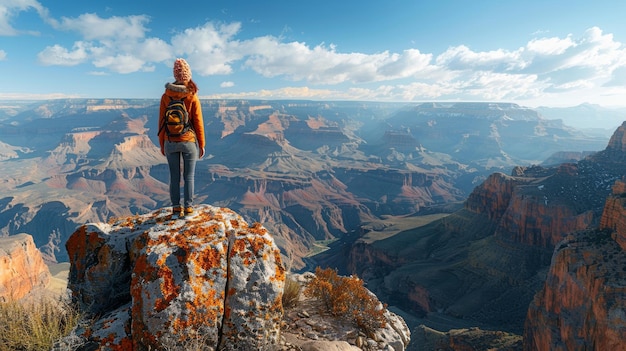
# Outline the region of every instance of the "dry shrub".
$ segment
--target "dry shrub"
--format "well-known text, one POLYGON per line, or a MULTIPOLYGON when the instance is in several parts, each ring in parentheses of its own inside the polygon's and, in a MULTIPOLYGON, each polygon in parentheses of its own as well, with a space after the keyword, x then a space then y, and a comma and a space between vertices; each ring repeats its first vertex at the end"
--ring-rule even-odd
POLYGON ((299 300, 301 292, 301 287, 300 283, 289 277, 286 277, 284 285, 284 289, 282 297, 282 304, 284 308, 290 308, 296 306, 299 300))
POLYGON ((50 350, 54 342, 69 334, 79 321, 80 315, 77 309, 64 302, 48 298, 43 298, 36 301, 23 302, 15 301, 0 303, 0 344, 8 350, 31 351, 50 350))
POLYGON ((336 317, 343 318, 353 323, 368 335, 372 334, 378 329, 386 325, 386 320, 384 316, 385 305, 381 304, 377 298, 364 287, 362 280, 354 276, 346 277, 338 275, 336 270, 329 268, 323 269, 316 267, 315 276, 308 284, 304 292, 306 296, 313 297, 321 301, 327 312, 336 317))

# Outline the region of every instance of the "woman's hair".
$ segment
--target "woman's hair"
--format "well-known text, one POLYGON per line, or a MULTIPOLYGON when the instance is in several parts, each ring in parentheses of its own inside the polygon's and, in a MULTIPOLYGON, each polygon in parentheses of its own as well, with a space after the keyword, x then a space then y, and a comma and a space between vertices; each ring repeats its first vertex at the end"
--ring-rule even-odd
POLYGON ((198 87, 194 81, 190 79, 186 84, 187 90, 195 94, 199 91, 198 87))

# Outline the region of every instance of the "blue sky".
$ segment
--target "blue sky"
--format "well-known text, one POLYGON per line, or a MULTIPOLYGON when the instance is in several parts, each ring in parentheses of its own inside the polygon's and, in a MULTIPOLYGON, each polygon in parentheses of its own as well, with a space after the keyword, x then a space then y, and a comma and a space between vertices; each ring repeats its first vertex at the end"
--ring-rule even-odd
POLYGON ((177 56, 189 61, 202 98, 352 100, 421 102, 426 101, 483 101, 514 102, 526 106, 574 106, 585 102, 609 106, 626 106, 626 1, 577 1, 413 0, 359 1, 347 0, 289 1, 231 0, 227 1, 87 0, 0 0, 0 100, 78 97, 99 98, 159 98, 165 82, 172 80, 171 64, 177 56))

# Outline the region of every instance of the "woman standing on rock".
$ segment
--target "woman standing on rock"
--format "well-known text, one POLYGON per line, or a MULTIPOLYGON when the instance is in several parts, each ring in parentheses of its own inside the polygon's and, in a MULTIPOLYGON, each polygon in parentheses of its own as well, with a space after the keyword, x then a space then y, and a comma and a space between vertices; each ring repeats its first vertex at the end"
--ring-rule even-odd
POLYGON ((187 62, 179 57, 174 63, 173 69, 174 83, 166 83, 165 91, 161 98, 159 118, 159 138, 161 153, 167 157, 170 174, 170 182, 169 186, 170 198, 173 208, 173 214, 182 217, 193 212, 194 182, 196 161, 204 156, 205 144, 204 125, 200 101, 197 95, 198 87, 192 79, 192 72, 187 62), (181 167, 181 158, 184 164, 182 170, 184 185, 183 203, 181 207, 180 185, 181 167))

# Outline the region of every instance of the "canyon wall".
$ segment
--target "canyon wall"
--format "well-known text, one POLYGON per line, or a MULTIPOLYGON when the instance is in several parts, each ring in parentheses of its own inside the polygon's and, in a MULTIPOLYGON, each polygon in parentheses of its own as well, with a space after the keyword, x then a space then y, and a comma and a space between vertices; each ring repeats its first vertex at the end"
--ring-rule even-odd
POLYGON ((540 350, 621 350, 626 348, 626 252, 623 239, 626 235, 624 199, 626 183, 619 181, 614 185, 612 194, 607 199, 599 228, 576 232, 568 235, 566 239, 559 243, 554 253, 551 266, 542 290, 537 293, 529 308, 524 330, 524 349, 529 351, 540 350))
POLYGON ((19 234, 11 236, 0 238, 0 301, 7 301, 18 300, 26 296, 31 293, 42 290, 50 283, 51 275, 49 270, 42 257, 41 253, 35 246, 32 236, 25 234, 19 234))

